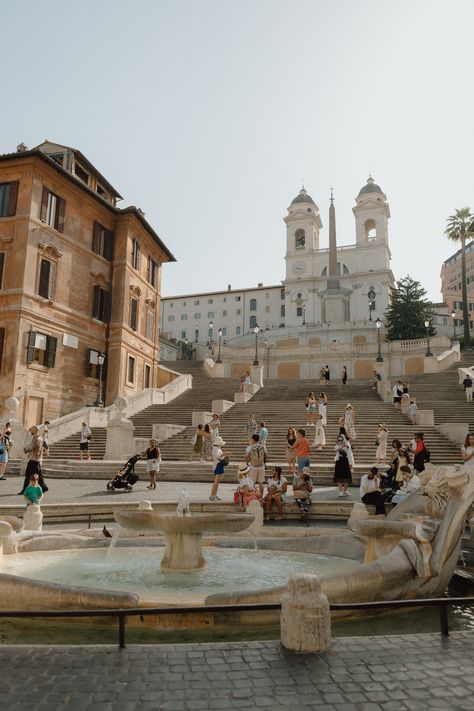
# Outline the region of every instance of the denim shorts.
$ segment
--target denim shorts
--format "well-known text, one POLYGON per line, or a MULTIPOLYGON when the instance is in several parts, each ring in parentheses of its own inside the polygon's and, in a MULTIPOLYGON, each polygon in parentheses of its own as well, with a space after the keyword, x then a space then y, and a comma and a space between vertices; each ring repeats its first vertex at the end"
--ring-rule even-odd
POLYGON ((309 467, 310 465, 310 460, 309 456, 306 455, 304 456, 297 457, 297 469, 300 473, 302 471, 304 467, 309 467))

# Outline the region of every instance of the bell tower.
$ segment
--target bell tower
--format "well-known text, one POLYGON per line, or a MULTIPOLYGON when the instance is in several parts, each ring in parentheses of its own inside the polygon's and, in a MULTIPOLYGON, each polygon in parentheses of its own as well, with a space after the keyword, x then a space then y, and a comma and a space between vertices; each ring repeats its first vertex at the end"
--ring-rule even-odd
POLYGON ((386 196, 370 175, 365 186, 362 187, 356 199, 356 204, 353 208, 356 224, 356 242, 357 246, 367 246, 384 245, 388 246, 388 219, 390 216, 390 211, 386 196))
POLYGON ((288 215, 284 218, 287 234, 286 263, 286 280, 290 280, 311 277, 312 257, 319 248, 319 232, 322 227, 322 223, 318 207, 303 186, 288 208, 288 215))

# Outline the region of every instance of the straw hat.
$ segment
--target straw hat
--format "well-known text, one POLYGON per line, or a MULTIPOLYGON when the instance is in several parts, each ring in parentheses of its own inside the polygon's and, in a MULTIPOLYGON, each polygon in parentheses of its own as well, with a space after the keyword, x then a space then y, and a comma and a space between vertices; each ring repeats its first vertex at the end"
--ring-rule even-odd
POLYGON ((239 465, 238 470, 238 475, 245 475, 249 473, 251 469, 251 468, 247 463, 243 463, 239 465))

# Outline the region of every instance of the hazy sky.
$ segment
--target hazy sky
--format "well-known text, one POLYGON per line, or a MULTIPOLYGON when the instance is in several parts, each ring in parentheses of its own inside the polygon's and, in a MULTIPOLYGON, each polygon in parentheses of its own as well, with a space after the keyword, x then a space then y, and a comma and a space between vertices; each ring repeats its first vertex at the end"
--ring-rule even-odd
POLYGON ((3 71, 0 152, 13 151, 21 140, 31 147, 46 138, 79 148, 125 197, 123 204, 139 205, 178 261, 164 266, 163 295, 253 286, 259 282, 274 284, 284 278, 285 210, 301 186, 301 179, 320 208, 323 220, 322 247, 327 245, 329 187, 335 188, 338 243, 355 243, 353 201, 370 172, 387 195, 392 213, 389 236, 395 277, 410 274, 421 281, 433 300, 440 300, 440 264, 455 250, 443 235, 446 219, 457 207, 474 206, 473 0, 180 0, 83 0, 79 3, 50 0, 18 0, 1 8, 3 71))

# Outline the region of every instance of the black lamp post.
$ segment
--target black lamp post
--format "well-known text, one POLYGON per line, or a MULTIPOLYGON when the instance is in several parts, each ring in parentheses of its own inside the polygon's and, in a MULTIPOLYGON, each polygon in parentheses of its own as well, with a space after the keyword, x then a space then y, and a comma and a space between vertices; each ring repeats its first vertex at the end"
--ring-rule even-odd
POLYGON ((222 363, 221 356, 221 343, 223 332, 222 328, 219 328, 218 331, 219 340, 218 345, 218 355, 216 363, 222 363))
POLYGON ((453 322, 453 340, 455 341, 457 337, 456 334, 456 311, 453 309, 451 313, 451 315, 453 322))
POLYGON ((304 325, 306 324, 305 315, 306 307, 303 303, 302 310, 302 325, 304 325))
POLYGON ((198 343, 199 333, 199 327, 197 324, 195 327, 195 342, 198 343))
POLYGON ((375 297, 375 293, 373 289, 370 289, 368 293, 369 307, 369 321, 372 321, 372 310, 374 309, 375 297))
POLYGON ((209 350, 212 350, 213 344, 213 328, 214 326, 213 321, 210 321, 209 324, 209 350))
POLYGON ((424 324, 426 331, 427 349, 425 355, 425 357, 429 357, 433 355, 430 349, 430 342, 429 331, 430 323, 429 319, 424 320, 424 324))
POLYGON ((104 407, 104 403, 102 393, 103 368, 105 360, 105 353, 100 352, 97 357, 97 361, 99 368, 99 377, 97 397, 95 404, 95 406, 100 407, 104 407))
POLYGON ((257 324, 253 329, 253 331, 255 335, 255 358, 253 362, 254 367, 259 365, 258 354, 258 334, 260 329, 259 328, 257 324))
POLYGON ((380 333, 382 325, 380 318, 377 318, 375 324, 376 322, 377 336, 377 341, 378 351, 377 355, 376 362, 383 362, 384 359, 383 359, 381 351, 381 340, 380 333))

